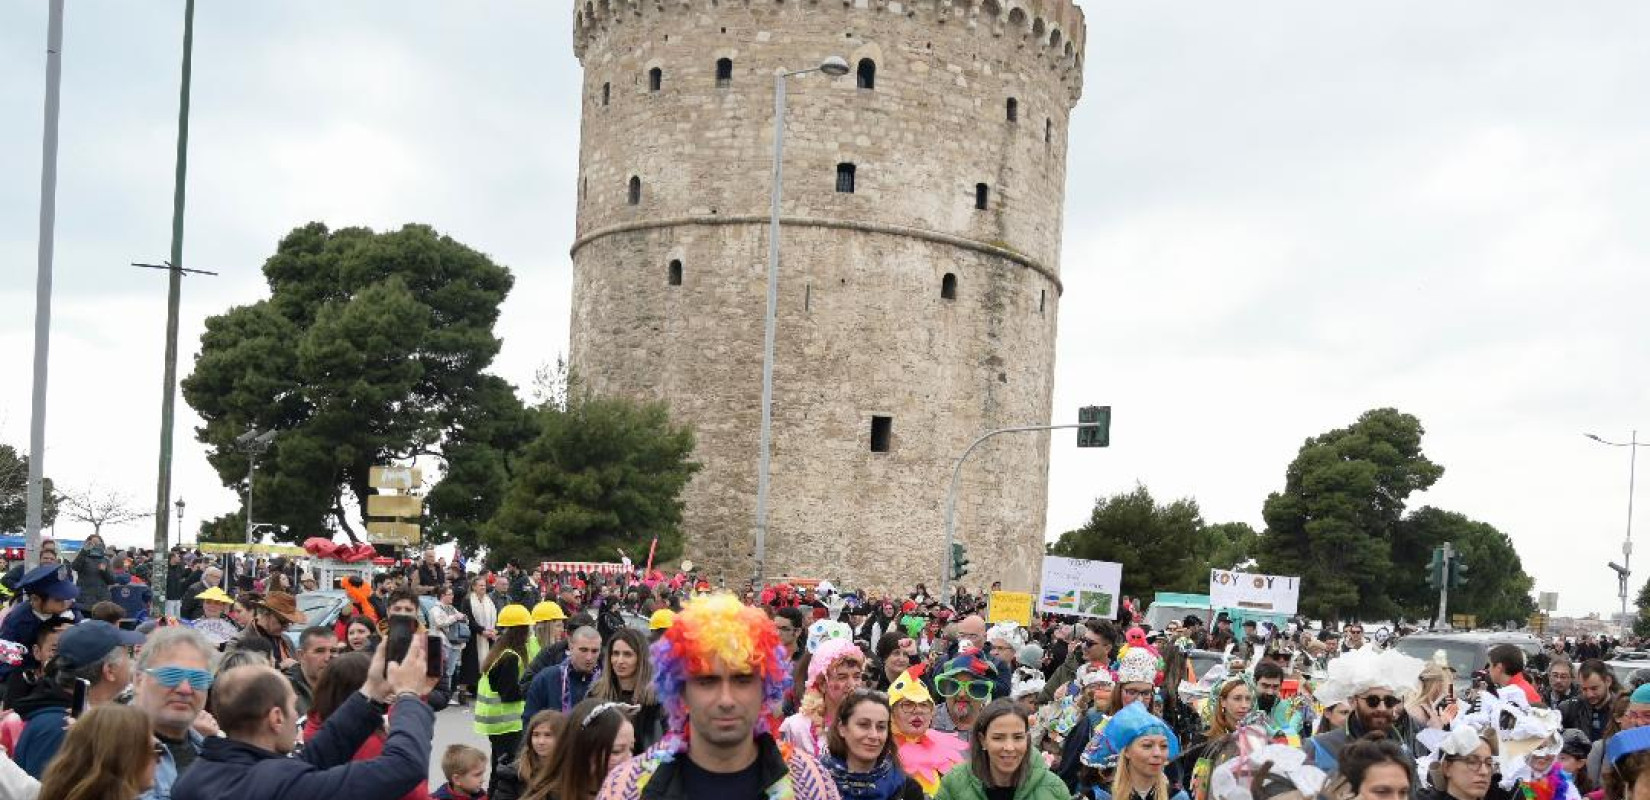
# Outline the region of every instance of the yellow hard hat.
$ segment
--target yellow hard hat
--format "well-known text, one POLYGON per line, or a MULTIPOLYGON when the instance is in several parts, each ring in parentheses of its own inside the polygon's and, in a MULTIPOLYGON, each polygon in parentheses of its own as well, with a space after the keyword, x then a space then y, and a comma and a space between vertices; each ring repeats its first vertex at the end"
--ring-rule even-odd
POLYGON ((511 604, 506 606, 499 612, 495 626, 501 628, 523 626, 530 626, 533 621, 532 616, 525 606, 518 604, 511 604))
POLYGON ((675 619, 675 615, 670 609, 660 609, 652 613, 649 622, 649 629, 653 631, 664 630, 671 627, 675 619))
POLYGON ((195 595, 195 599, 205 602, 216 602, 226 604, 232 604, 236 602, 219 587, 213 587, 195 595))
POLYGON ((541 622, 565 621, 567 617, 558 603, 551 601, 541 601, 532 608, 532 621, 536 623, 541 622))

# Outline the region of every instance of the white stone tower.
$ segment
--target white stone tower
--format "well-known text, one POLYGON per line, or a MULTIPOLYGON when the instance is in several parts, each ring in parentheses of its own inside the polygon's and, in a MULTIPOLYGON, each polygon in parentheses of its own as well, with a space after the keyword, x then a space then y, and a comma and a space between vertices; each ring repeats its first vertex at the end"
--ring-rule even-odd
MULTIPOLYGON (((1082 92, 1083 12, 1067 0, 577 0, 573 44, 585 74, 572 316, 572 365, 593 391, 667 400, 675 417, 694 426, 702 470, 686 492, 688 557, 734 584, 751 575, 755 520, 775 71, 808 69, 832 54, 846 57, 853 71, 838 79, 815 73, 789 81, 766 575, 824 576, 851 587, 902 589, 921 581, 936 588, 942 566, 944 498, 954 457, 986 429, 1050 420, 1069 113, 1082 92)), ((1000 579, 1011 589, 1034 585, 1045 529, 1049 436, 1002 436, 976 451, 963 474, 956 531, 974 563, 969 586, 1000 579)))

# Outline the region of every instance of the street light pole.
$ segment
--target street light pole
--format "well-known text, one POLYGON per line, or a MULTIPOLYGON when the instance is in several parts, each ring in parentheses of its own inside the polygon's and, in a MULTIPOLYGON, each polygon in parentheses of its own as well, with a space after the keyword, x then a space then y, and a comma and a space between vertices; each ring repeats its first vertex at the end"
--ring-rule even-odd
POLYGON ((45 425, 55 230, 58 140, 64 7, 64 0, 51 0, 49 7, 46 80, 43 132, 41 185, 37 250, 37 277, 31 410, 30 449, 26 494, 25 563, 30 568, 37 564, 40 551, 44 504, 44 475, 45 425))
POLYGON ((813 69, 775 73, 774 143, 771 190, 766 305, 764 332, 762 392, 754 557, 754 576, 756 587, 760 587, 765 578, 766 544, 768 521, 768 498, 770 478, 772 404, 778 275, 780 252, 780 215, 783 179, 783 139, 787 78, 817 72, 837 77, 849 72, 846 60, 837 56, 830 56, 813 69))
POLYGON ((1629 592, 1632 544, 1631 540, 1636 478, 1636 454, 1641 447, 1650 447, 1650 443, 1641 443, 1637 441, 1637 432, 1635 428, 1628 442, 1617 442, 1606 440, 1594 434, 1586 433, 1582 435, 1599 443, 1614 447, 1627 447, 1630 453, 1629 489, 1628 498, 1626 532, 1622 548, 1623 558, 1621 568, 1618 572, 1618 592, 1621 605, 1621 614, 1626 618, 1629 592))
POLYGON ((177 134, 168 299, 159 460, 151 584, 161 588, 152 593, 152 614, 157 618, 163 616, 169 534, 168 526, 173 448, 173 428, 176 382, 177 342, 183 259, 183 243, 190 90, 191 85, 194 0, 186 0, 180 90, 179 116, 177 134))

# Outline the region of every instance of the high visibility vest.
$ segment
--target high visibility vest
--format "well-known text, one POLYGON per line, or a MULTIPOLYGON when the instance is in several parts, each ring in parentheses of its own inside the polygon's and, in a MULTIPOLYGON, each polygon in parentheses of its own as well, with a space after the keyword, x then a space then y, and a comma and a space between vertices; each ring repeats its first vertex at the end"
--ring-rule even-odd
MULTIPOLYGON (((491 687, 489 675, 483 675, 477 686, 476 703, 474 709, 474 732, 490 736, 522 731, 523 726, 521 717, 525 709, 524 701, 509 703, 503 702, 495 690, 491 687)), ((499 658, 521 658, 516 651, 511 650, 499 658)))
POLYGON ((541 649, 536 635, 529 635, 527 642, 527 660, 530 664, 536 657, 541 649))

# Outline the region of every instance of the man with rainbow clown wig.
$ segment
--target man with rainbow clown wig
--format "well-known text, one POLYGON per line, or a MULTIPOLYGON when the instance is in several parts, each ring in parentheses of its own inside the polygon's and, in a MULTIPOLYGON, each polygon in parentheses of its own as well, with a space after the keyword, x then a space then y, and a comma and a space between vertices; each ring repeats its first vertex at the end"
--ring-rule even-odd
POLYGON ((749 800, 759 799, 838 800, 835 783, 815 759, 781 748, 773 736, 775 718, 788 682, 789 662, 772 621, 760 610, 742 605, 732 594, 718 593, 692 598, 652 650, 657 698, 668 714, 670 730, 658 745, 609 772, 598 800, 682 799, 749 800))
POLYGON ((918 782, 926 796, 932 797, 938 789, 941 777, 951 768, 968 760, 967 745, 955 735, 936 731, 931 728, 935 712, 935 703, 927 687, 921 680, 925 665, 918 664, 905 671, 889 688, 888 696, 891 712, 891 731, 895 738, 900 763, 907 774, 918 782))

